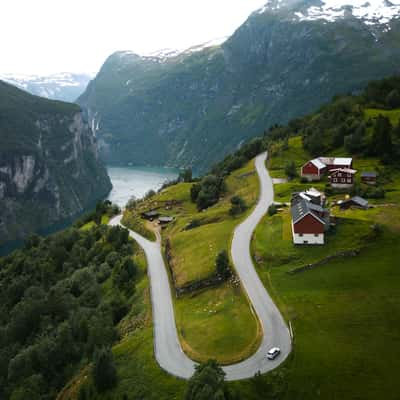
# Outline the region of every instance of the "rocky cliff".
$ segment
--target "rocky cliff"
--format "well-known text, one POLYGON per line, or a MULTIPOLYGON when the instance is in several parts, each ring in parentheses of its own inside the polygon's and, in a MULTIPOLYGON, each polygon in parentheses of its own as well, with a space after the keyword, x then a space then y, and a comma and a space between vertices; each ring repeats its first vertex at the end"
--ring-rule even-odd
POLYGON ((99 158, 96 141, 79 107, 75 105, 38 98, 0 81, 0 243, 10 240, 24 237, 30 233, 47 227, 75 215, 106 195, 112 187, 105 168, 99 158))
POLYGON ((310 112, 335 95, 358 91, 370 80, 400 72, 400 7, 382 0, 378 8, 368 3, 338 0, 334 2, 326 0, 273 0, 256 12, 222 45, 200 49, 192 49, 172 57, 160 56, 143 57, 129 52, 118 52, 109 57, 98 74, 78 101, 87 110, 92 127, 100 140, 103 157, 109 162, 185 166, 190 165, 203 170, 248 139, 261 133, 270 126, 310 112))

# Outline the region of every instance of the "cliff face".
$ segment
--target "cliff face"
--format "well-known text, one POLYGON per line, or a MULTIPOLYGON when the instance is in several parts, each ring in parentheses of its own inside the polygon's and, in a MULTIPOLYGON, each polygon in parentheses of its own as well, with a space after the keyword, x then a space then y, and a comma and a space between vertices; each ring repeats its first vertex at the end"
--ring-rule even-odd
POLYGON ((95 139, 79 108, 75 105, 47 100, 31 95, 0 81, 0 242, 26 237, 28 234, 73 216, 83 210, 97 200, 105 196, 112 187, 106 171, 99 158, 95 139))
POLYGON ((173 57, 143 57, 127 52, 120 52, 110 56, 99 73, 78 101, 87 111, 94 130, 101 143, 102 155, 109 163, 129 163, 184 166, 190 165, 203 170, 253 136, 262 134, 268 127, 311 112, 337 94, 344 94, 361 90, 368 81, 400 72, 400 56, 400 14, 394 7, 391 19, 363 19, 346 7, 340 12, 332 11, 338 18, 332 18, 324 8, 317 16, 315 9, 323 2, 315 0, 299 1, 279 1, 275 7, 274 2, 255 13, 222 45, 195 52, 188 51, 173 57))

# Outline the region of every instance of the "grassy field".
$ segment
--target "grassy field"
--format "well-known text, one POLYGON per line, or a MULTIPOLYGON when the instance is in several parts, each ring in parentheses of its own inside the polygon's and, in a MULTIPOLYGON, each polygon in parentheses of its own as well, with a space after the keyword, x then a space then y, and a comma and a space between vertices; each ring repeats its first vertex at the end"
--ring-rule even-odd
MULTIPOLYGON (((226 181, 227 191, 223 198, 215 205, 200 213, 190 199, 191 183, 182 183, 167 188, 155 196, 140 204, 139 208, 129 215, 130 219, 139 219, 138 215, 145 210, 156 209, 163 215, 174 216, 174 221, 162 231, 163 243, 168 239, 171 245, 172 260, 170 264, 173 271, 176 287, 182 287, 183 285, 215 275, 215 256, 222 250, 229 250, 234 227, 248 214, 233 218, 229 215, 230 199, 233 195, 240 195, 245 199, 250 211, 258 197, 258 180, 253 160, 243 168, 234 172, 226 181), (197 220, 200 226, 189 230, 184 229, 192 220, 197 220)), ((193 360, 202 361, 214 358, 224 365, 243 359, 255 351, 261 338, 261 332, 257 318, 253 315, 248 301, 240 285, 231 281, 220 286, 206 289, 195 294, 188 294, 174 300, 176 322, 183 349, 193 360)))
MULTIPOLYGON (((400 175, 396 172, 385 172, 375 159, 355 159, 355 168, 361 171, 379 168, 388 176, 385 184, 386 198, 381 200, 370 200, 374 207, 368 210, 351 210, 341 211, 335 207, 331 210, 338 219, 336 230, 327 235, 327 244, 323 246, 294 246, 291 241, 291 231, 289 209, 284 209, 272 217, 265 217, 257 228, 252 244, 252 250, 260 276, 286 318, 292 324, 295 336, 294 351, 287 362, 268 378, 261 377, 258 383, 249 381, 233 384, 245 399, 257 399, 262 391, 281 384, 280 399, 397 399, 400 388, 397 378, 397 371, 400 366, 400 300, 398 260, 400 256, 400 175), (361 249, 360 255, 336 259, 313 269, 294 274, 287 273, 293 269, 350 249, 361 249), (377 223, 381 224, 382 232, 377 234, 373 227, 377 223)), ((290 141, 294 148, 280 154, 279 160, 271 161, 274 170, 278 171, 288 157, 296 154, 296 165, 309 158, 298 150, 299 139, 295 138, 290 141)), ((310 184, 301 184, 298 179, 286 184, 275 185, 276 200, 289 200, 291 190, 309 188, 310 184)), ((311 185, 323 189, 324 182, 311 185)), ((339 194, 328 200, 344 196, 339 194)))
POLYGON ((388 117, 393 125, 397 125, 400 121, 400 109, 391 110, 373 109, 366 109, 365 112, 365 116, 368 118, 375 118, 379 115, 382 115, 388 117))
POLYGON ((142 219, 138 213, 130 210, 126 210, 121 221, 123 225, 124 225, 130 229, 133 230, 149 240, 154 241, 156 240, 155 233, 148 228, 147 222, 142 219))

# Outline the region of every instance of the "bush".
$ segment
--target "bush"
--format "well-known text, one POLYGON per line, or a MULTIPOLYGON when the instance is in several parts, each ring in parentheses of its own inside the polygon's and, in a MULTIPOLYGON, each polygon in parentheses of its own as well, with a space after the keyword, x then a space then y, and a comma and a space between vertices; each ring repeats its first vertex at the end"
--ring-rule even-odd
POLYGON ((102 348, 96 350, 94 356, 94 363, 92 371, 93 379, 95 385, 98 391, 102 392, 114 387, 117 381, 117 376, 112 353, 110 348, 102 348))
POLYGON ((230 277, 232 272, 231 270, 230 263, 227 251, 223 250, 217 255, 216 260, 216 271, 217 275, 223 279, 226 279, 230 277))
POLYGON ((225 383, 225 374, 221 367, 213 360, 210 360, 205 363, 195 366, 195 372, 189 381, 185 395, 185 400, 226 400, 231 399, 231 395, 225 383))
POLYGON ((294 178, 298 175, 295 163, 292 159, 291 161, 288 161, 285 165, 285 173, 289 179, 293 179, 294 178))
POLYGON ((268 209, 268 215, 271 216, 275 215, 277 212, 277 207, 273 204, 271 204, 268 209))
POLYGON ((192 202, 196 202, 198 210, 202 210, 211 206, 217 203, 221 194, 225 191, 225 184, 223 178, 215 175, 208 175, 199 182, 192 185, 190 193, 192 202))
POLYGON ((247 206, 244 200, 244 199, 239 196, 233 196, 231 199, 231 207, 229 211, 229 213, 231 216, 235 216, 240 214, 244 212, 247 208, 247 206))

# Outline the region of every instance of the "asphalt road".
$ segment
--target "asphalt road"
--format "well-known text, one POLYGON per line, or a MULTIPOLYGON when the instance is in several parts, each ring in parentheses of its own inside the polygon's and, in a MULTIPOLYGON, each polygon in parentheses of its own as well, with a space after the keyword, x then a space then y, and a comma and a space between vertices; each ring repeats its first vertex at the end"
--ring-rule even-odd
MULTIPOLYGON (((273 184, 264 164, 268 154, 264 153, 256 157, 256 169, 260 179, 260 196, 257 206, 248 218, 235 229, 232 244, 231 253, 235 268, 244 288, 261 323, 263 331, 263 339, 257 352, 247 359, 239 363, 224 367, 227 380, 237 380, 252 377, 258 372, 265 373, 275 368, 283 362, 291 351, 291 338, 287 327, 280 313, 261 282, 254 268, 250 253, 250 243, 253 231, 273 201, 273 184), (273 362, 266 358, 267 350, 275 346, 280 347, 281 353, 273 362)), ((144 250, 146 255, 151 286, 151 292, 153 315, 155 356, 160 366, 172 375, 187 379, 193 375, 195 363, 183 352, 180 344, 175 323, 171 289, 166 267, 163 260, 160 242, 151 242, 134 232, 130 230, 130 235, 144 250)), ((110 225, 120 225, 121 215, 110 220, 110 225)))

